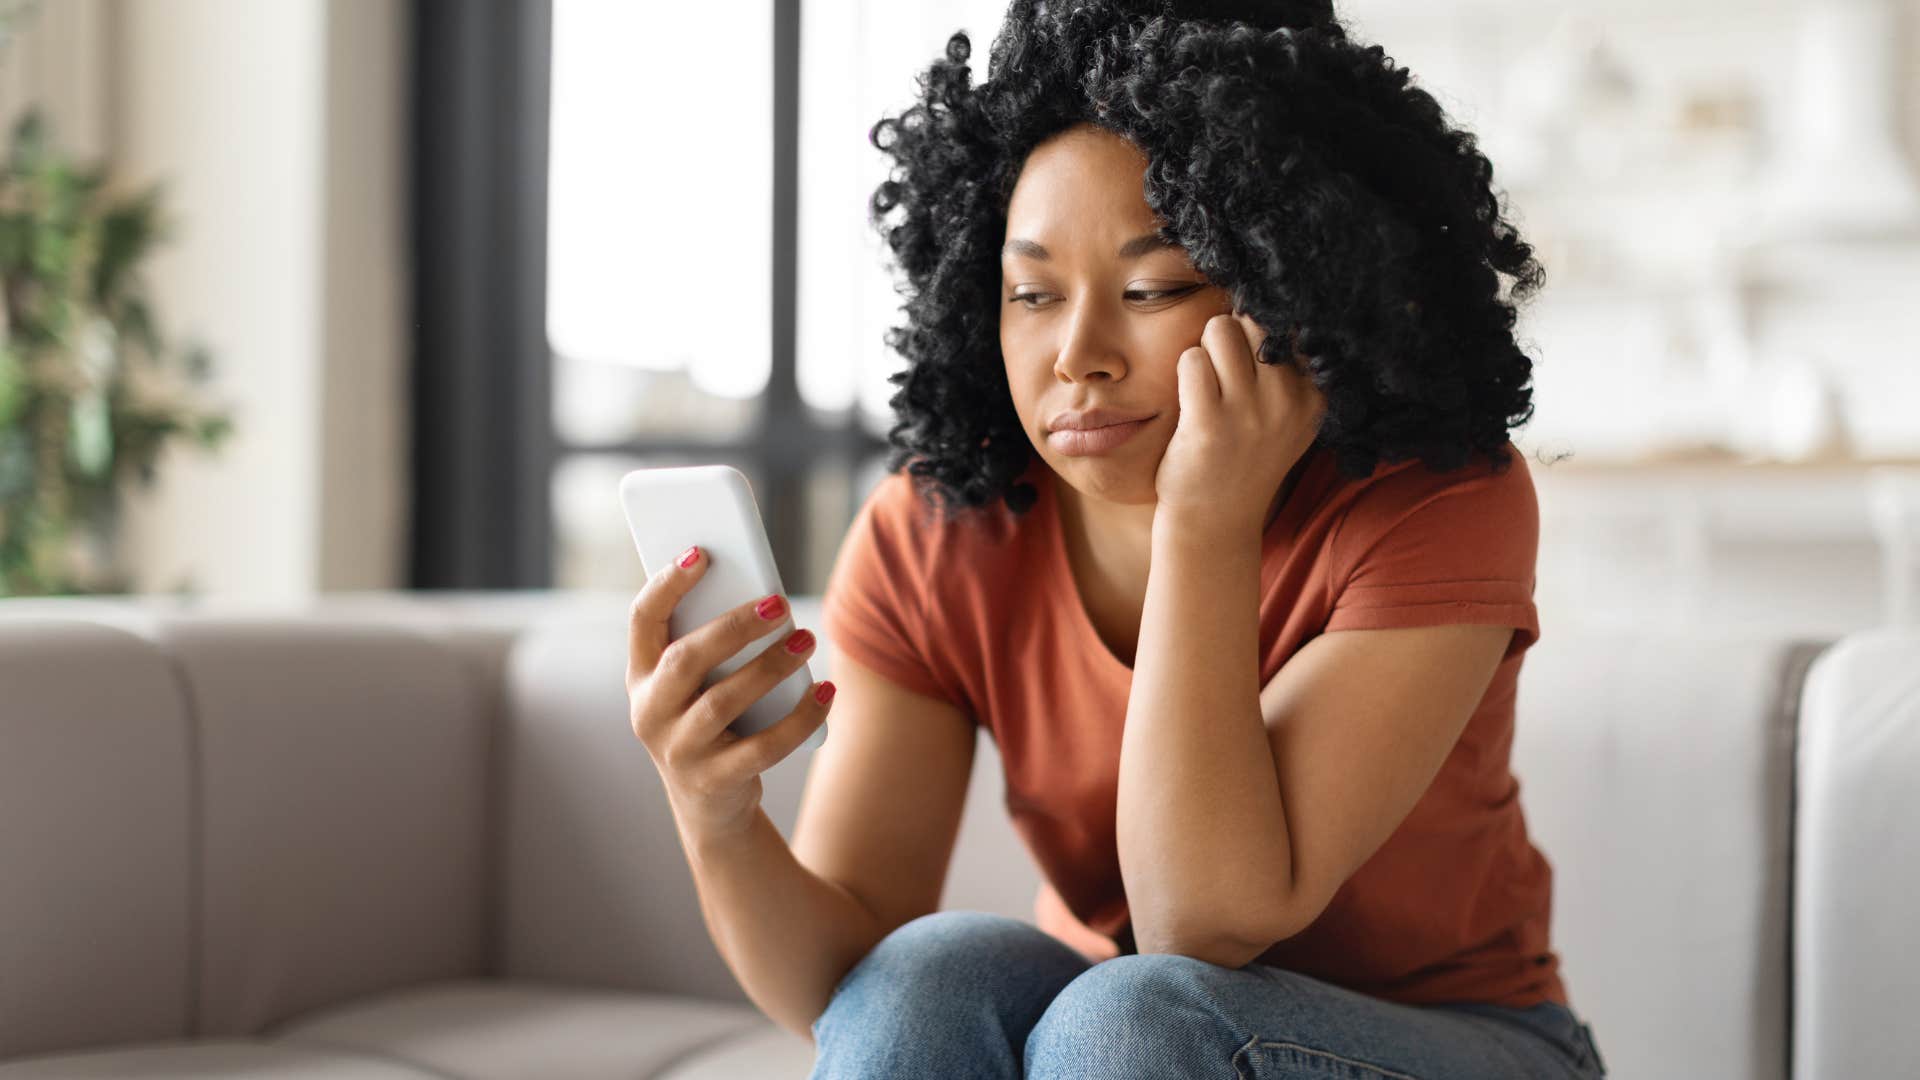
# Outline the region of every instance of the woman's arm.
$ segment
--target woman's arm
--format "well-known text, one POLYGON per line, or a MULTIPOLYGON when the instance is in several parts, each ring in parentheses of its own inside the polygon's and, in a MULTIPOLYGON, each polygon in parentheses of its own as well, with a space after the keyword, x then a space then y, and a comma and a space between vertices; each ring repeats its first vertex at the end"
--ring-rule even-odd
POLYGON ((1246 947, 1272 944, 1290 885, 1287 818, 1261 712, 1257 644, 1261 532, 1193 523, 1163 512, 1154 520, 1151 564, 1122 743, 1115 822, 1119 857, 1138 952, 1176 952, 1222 962, 1246 947))
POLYGON ((1257 686, 1258 536, 1236 538, 1172 519, 1156 518, 1153 556, 1123 740, 1118 787, 1117 846, 1139 952, 1177 952, 1236 969, 1317 920, 1341 885, 1388 839, 1431 784, 1481 701, 1516 631, 1502 610, 1458 611, 1459 624, 1345 629, 1322 633, 1294 653, 1264 688, 1257 686))

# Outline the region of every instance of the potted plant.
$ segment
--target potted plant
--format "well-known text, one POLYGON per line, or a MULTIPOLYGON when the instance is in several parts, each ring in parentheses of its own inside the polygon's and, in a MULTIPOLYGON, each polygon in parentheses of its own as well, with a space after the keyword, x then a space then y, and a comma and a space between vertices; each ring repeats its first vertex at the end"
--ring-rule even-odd
POLYGON ((56 150, 40 111, 31 108, 14 126, 0 178, 0 596, 132 591, 117 550, 122 495, 133 483, 149 488, 156 479, 155 459, 176 439, 214 450, 232 433, 229 416, 196 403, 213 372, 205 347, 169 348, 159 330, 137 270, 165 234, 158 185, 126 194, 112 191, 105 166, 77 166, 56 150))

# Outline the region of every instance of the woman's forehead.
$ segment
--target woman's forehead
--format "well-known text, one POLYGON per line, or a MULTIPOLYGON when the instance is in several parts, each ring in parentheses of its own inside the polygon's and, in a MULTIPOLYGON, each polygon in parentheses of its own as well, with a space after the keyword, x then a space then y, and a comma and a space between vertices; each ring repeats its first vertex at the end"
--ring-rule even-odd
POLYGON ((1008 238, 1024 237, 1046 243, 1047 239, 1036 234, 1099 232, 1098 236, 1075 235, 1077 239, 1098 241, 1110 249, 1158 226, 1159 219, 1146 202, 1144 191, 1145 159, 1117 136, 1103 137, 1073 135, 1061 137, 1040 146, 1030 155, 1011 194, 1008 210, 1008 238))

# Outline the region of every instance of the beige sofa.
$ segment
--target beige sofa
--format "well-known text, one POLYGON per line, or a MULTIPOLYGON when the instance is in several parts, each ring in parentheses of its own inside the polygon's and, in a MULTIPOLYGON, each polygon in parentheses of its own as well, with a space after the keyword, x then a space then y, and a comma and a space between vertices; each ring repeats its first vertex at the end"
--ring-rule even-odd
MULTIPOLYGON (((809 1043, 770 1024, 744 997, 709 940, 654 766, 628 728, 623 687, 626 593, 408 594, 339 595, 302 610, 189 609, 158 601, 0 600, 0 1078, 238 1076, 336 1078, 802 1078, 812 1066, 809 1043)), ((1920 634, 1871 633, 1833 647, 1772 637, 1581 632, 1551 618, 1522 675, 1515 765, 1532 832, 1556 870, 1555 936, 1570 991, 1615 1077, 1890 1077, 1920 1058, 1920 1036, 1894 1014, 1920 948, 1910 900, 1920 889, 1913 822, 1920 807, 1920 634)), ((1031 918, 1037 872, 1005 821, 997 756, 984 738, 944 904, 1031 918)), ((804 751, 765 774, 767 811, 789 831, 808 764, 804 751)), ((798 597, 798 622, 818 629, 816 599, 798 597)), ((831 671, 827 641, 815 673, 831 671)))

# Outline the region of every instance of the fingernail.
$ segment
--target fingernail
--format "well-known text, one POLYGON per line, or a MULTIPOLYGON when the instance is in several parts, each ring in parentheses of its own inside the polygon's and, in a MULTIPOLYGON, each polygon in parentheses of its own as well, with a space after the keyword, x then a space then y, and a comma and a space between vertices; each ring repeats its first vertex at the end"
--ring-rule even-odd
POLYGON ((828 681, 822 683, 816 690, 814 695, 817 702, 823 705, 828 704, 832 699, 836 691, 834 685, 828 681))
POLYGON ((683 568, 692 566, 697 560, 699 556, 699 549, 697 545, 689 547, 678 560, 678 565, 683 568))
POLYGON ((778 617, 785 608, 779 595, 773 595, 764 599, 756 605, 756 612, 764 619, 773 619, 778 617))
POLYGON ((797 654, 806 650, 813 643, 813 635, 808 631, 803 629, 797 631, 788 638, 785 644, 786 651, 797 654))

